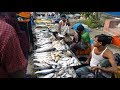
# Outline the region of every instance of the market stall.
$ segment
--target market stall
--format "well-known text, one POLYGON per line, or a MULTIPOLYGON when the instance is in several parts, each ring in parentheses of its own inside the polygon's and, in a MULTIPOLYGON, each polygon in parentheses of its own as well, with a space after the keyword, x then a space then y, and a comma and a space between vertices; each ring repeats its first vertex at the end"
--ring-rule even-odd
POLYGON ((50 23, 51 20, 46 19, 42 20, 39 19, 39 22, 36 23, 37 19, 35 21, 35 28, 33 29, 33 33, 36 38, 36 42, 35 40, 34 44, 36 47, 32 56, 33 63, 34 67, 34 75, 38 78, 76 78, 77 76, 73 68, 73 66, 76 66, 81 65, 81 64, 76 56, 73 54, 68 46, 62 38, 58 39, 54 36, 54 25, 51 21, 50 23))

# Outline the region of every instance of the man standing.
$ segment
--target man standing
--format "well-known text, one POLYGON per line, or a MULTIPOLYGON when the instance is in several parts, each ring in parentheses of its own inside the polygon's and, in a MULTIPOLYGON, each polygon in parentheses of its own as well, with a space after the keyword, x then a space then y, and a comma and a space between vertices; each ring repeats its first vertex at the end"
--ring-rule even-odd
MULTIPOLYGON (((27 61, 24 56, 20 46, 19 40, 15 31, 15 30, 10 24, 6 23, 6 21, 1 18, 0 17, 0 48, 1 46, 0 51, 0 78, 25 78, 26 71, 27 67, 27 61)), ((0 16, 1 17, 1 14, 0 16)))

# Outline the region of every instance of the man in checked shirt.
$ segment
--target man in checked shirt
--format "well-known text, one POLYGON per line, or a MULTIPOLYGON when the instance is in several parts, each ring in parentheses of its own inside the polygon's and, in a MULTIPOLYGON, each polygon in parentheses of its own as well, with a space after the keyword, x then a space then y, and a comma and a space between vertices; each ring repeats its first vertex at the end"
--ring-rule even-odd
POLYGON ((19 40, 15 30, 12 26, 13 25, 8 24, 4 19, 1 19, 2 18, 0 14, 0 79, 1 78, 25 78, 26 71, 28 62, 27 61, 21 49, 19 40))

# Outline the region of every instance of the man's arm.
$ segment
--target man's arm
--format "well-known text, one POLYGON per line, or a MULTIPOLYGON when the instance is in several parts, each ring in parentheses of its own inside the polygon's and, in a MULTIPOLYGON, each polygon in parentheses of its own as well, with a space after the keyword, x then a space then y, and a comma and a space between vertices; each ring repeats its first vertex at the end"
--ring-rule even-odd
POLYGON ((6 40, 4 49, 3 50, 3 58, 2 62, 4 65, 4 67, 7 73, 9 74, 10 78, 23 78, 25 77, 25 73, 27 68, 27 61, 24 56, 20 46, 19 40, 16 33, 15 32, 14 28, 11 26, 6 26, 6 32, 8 32, 7 35, 8 36, 6 40))
MULTIPOLYGON (((89 64, 92 56, 92 54, 93 53, 90 53, 85 63, 85 64, 89 64)), ((91 52, 92 52, 92 51, 94 47, 93 45, 89 48, 91 48, 91 52)))
POLYGON ((58 33, 62 34, 61 33, 61 23, 59 23, 58 28, 58 33))
POLYGON ((91 53, 90 54, 85 62, 85 64, 89 64, 92 56, 91 53))
POLYGON ((97 67, 99 66, 95 67, 91 68, 94 70, 96 69, 99 69, 105 72, 116 73, 118 72, 117 65, 114 58, 113 53, 111 51, 107 51, 104 56, 107 58, 108 58, 109 61, 111 65, 111 67, 105 67, 107 68, 103 67, 97 67))

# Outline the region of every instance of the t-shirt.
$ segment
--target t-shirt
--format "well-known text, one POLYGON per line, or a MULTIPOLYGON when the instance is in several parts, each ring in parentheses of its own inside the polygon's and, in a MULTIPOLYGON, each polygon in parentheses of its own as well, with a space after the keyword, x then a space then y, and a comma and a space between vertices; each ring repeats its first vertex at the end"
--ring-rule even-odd
MULTIPOLYGON (((81 36, 79 34, 78 38, 78 42, 82 40, 83 44, 85 42, 86 43, 90 43, 90 37, 89 32, 86 31, 85 30, 81 36)), ((75 38, 74 37, 73 42, 75 42, 75 38)))
POLYGON ((89 32, 86 31, 85 30, 81 36, 82 41, 86 43, 90 43, 90 37, 89 32))

